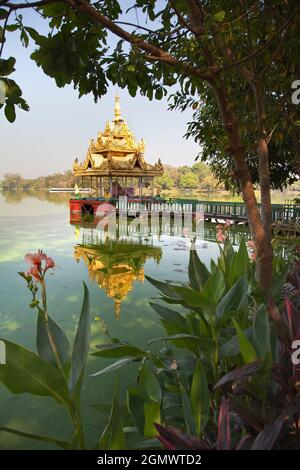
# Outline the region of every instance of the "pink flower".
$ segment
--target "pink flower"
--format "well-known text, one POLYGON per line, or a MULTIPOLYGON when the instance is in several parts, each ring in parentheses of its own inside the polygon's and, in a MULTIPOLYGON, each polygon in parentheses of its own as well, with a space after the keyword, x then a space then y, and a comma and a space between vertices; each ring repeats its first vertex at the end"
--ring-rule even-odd
POLYGON ((222 231, 218 231, 216 237, 217 242, 222 243, 224 243, 226 238, 226 237, 223 233, 222 231))
POLYGON ((35 266, 40 266, 43 260, 44 260, 48 257, 44 254, 43 254, 41 250, 37 250, 39 251, 36 253, 27 253, 25 256, 25 260, 26 262, 35 266))
POLYGON ((52 258, 49 257, 40 250, 36 253, 27 253, 25 256, 25 261, 31 265, 30 269, 28 270, 27 274, 33 277, 36 281, 41 282, 44 278, 45 274, 47 270, 55 267, 55 264, 52 258))
POLYGON ((231 225, 231 224, 230 220, 226 220, 226 221, 224 225, 225 230, 226 229, 230 227, 231 225))
POLYGON ((53 268, 55 267, 55 263, 52 258, 48 257, 46 257, 45 261, 46 263, 45 268, 45 272, 49 269, 53 268))
POLYGON ((41 282, 42 278, 41 272, 40 271, 37 267, 33 265, 26 274, 32 276, 36 281, 41 282))

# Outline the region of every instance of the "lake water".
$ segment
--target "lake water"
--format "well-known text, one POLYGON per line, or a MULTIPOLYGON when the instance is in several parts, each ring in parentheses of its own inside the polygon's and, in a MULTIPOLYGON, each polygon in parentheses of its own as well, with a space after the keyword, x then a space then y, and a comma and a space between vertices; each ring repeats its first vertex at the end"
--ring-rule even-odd
MULTIPOLYGON (((36 196, 16 193, 0 194, 0 221, 1 225, 0 240, 0 336, 35 350, 36 312, 29 308, 30 296, 24 281, 16 273, 27 269, 24 259, 24 254, 41 249, 55 260, 56 268, 47 281, 49 312, 73 341, 79 316, 83 292, 82 281, 87 283, 91 297, 92 319, 92 347, 104 341, 97 316, 101 317, 107 326, 111 336, 126 340, 135 345, 147 348, 147 340, 161 335, 162 331, 157 316, 148 304, 150 298, 157 297, 158 293, 145 278, 145 274, 160 280, 168 279, 186 282, 190 241, 189 237, 136 233, 113 240, 107 240, 107 233, 97 231, 92 222, 87 221, 83 224, 71 225, 69 218, 68 195, 40 193, 36 196)), ((26 394, 13 395, 0 385, 0 425, 34 433, 46 434, 63 439, 69 438, 70 432, 69 422, 64 410, 51 399, 35 397, 26 394)), ((114 373, 92 378, 90 374, 104 368, 110 361, 89 356, 83 394, 83 411, 85 427, 90 443, 96 441, 104 425, 104 417, 90 406, 97 403, 110 403, 114 380, 114 373)), ((0 449, 52 448, 47 445, 0 432, 0 449)), ((218 255, 218 245, 213 241, 215 235, 213 226, 204 232, 211 240, 199 240, 198 246, 200 258, 207 263, 218 255)), ((137 368, 132 365, 120 371, 122 397, 127 386, 133 384, 137 368)))

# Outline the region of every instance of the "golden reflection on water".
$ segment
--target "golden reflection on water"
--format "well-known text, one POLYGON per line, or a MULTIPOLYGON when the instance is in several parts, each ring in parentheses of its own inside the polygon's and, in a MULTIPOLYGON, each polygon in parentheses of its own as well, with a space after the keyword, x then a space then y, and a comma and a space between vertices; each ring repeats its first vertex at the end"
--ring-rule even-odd
POLYGON ((100 288, 105 290, 107 296, 114 300, 115 318, 119 320, 121 313, 121 307, 122 303, 133 289, 135 282, 143 282, 145 277, 144 266, 147 260, 151 259, 159 263, 162 256, 162 248, 144 244, 139 240, 135 241, 131 240, 107 240, 96 244, 79 244, 74 247, 74 257, 78 263, 82 259, 88 268, 89 276, 92 281, 97 283, 100 288))

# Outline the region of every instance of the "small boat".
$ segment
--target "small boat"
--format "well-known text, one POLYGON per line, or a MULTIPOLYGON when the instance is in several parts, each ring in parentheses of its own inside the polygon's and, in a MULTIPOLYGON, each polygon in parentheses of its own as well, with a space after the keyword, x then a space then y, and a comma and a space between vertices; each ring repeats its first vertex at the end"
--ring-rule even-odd
MULTIPOLYGON (((56 187, 58 188, 52 187, 54 188, 50 188, 49 191, 51 193, 73 193, 75 192, 75 188, 62 188, 56 187)), ((88 188, 79 188, 78 191, 80 193, 90 193, 91 190, 88 188)))

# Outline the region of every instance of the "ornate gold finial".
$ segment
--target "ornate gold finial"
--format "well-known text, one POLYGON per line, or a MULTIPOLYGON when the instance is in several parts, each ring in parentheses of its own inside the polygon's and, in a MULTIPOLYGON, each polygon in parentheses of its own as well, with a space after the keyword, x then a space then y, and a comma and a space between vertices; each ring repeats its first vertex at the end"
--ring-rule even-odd
POLYGON ((115 105, 114 109, 115 121, 118 121, 122 119, 121 114, 120 103, 120 99, 118 95, 116 95, 115 98, 115 105))

